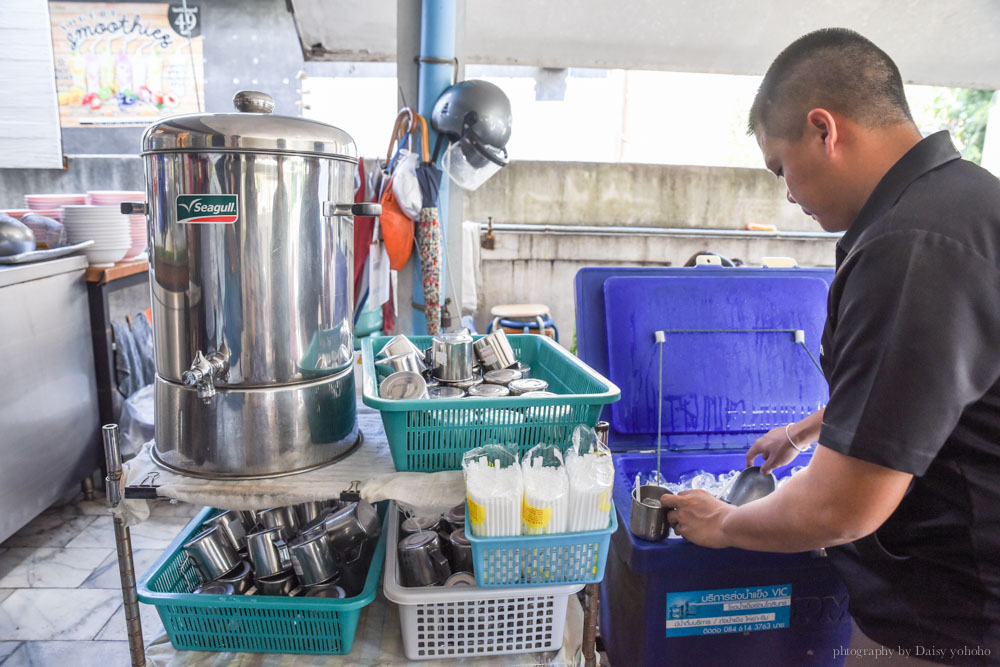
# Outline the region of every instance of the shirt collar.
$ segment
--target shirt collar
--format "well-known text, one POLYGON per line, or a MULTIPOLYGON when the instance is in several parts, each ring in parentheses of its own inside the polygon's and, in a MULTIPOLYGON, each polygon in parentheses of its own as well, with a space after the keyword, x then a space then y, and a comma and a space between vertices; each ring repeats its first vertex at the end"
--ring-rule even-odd
POLYGON ((948 162, 960 158, 960 154, 955 150, 948 131, 944 130, 925 137, 913 147, 889 169, 875 188, 851 226, 837 244, 838 267, 844 257, 849 253, 859 236, 875 221, 882 217, 899 199, 910 184, 924 174, 948 162))

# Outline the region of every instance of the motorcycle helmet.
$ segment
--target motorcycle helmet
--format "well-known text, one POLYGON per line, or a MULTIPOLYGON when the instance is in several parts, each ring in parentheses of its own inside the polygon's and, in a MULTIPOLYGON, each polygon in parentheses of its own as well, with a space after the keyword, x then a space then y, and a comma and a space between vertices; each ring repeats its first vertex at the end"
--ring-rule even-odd
POLYGON ((474 190, 506 164, 508 160, 505 147, 511 133, 511 111, 509 99, 499 87, 486 81, 472 80, 453 84, 441 94, 435 103, 431 118, 431 126, 451 143, 442 158, 442 168, 460 186, 467 190, 474 190))

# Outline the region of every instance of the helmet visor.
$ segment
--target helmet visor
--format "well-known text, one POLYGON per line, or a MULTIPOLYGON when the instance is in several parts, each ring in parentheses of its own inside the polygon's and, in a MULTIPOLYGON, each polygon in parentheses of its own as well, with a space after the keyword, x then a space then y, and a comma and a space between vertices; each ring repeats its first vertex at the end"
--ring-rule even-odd
POLYGON ((502 168, 503 164, 485 157, 480 148, 468 135, 452 143, 442 156, 441 167, 457 185, 468 191, 474 191, 498 171, 502 168))

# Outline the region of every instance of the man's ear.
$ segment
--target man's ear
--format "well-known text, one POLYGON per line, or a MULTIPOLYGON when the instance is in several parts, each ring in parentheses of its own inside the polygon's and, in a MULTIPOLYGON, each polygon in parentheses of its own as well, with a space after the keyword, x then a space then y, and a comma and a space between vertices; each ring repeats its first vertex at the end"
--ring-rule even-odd
POLYGON ((832 113, 826 109, 820 108, 814 108, 808 112, 807 117, 808 126, 824 144, 824 149, 827 154, 832 154, 836 150, 839 139, 837 122, 832 113))

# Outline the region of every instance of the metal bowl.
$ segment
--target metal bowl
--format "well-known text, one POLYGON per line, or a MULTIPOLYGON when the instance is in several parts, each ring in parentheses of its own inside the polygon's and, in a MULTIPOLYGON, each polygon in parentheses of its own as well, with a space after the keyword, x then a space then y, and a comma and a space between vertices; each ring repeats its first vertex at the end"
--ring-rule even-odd
POLYGON ((19 221, 7 215, 0 215, 0 256, 10 256, 32 251, 36 249, 36 243, 34 234, 30 228, 19 221))

